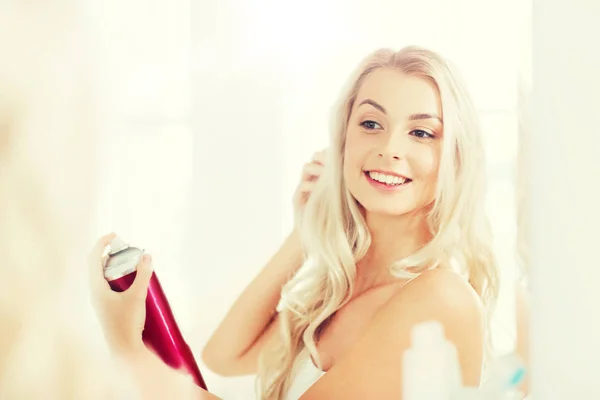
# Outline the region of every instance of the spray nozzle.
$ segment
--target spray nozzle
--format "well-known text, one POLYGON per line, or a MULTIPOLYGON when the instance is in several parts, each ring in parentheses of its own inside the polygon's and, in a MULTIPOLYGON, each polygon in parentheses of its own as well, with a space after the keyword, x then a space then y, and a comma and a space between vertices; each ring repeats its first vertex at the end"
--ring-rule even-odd
POLYGON ((129 245, 123 240, 119 237, 117 235, 110 243, 110 253, 108 254, 114 254, 119 252, 129 247, 129 245))

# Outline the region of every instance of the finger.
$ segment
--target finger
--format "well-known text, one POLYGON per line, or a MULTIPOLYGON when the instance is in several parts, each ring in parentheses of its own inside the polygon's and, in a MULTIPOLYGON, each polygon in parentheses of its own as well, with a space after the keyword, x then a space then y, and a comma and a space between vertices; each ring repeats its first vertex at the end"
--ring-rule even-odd
POLYGON ((324 165, 326 156, 326 150, 321 150, 323 151, 316 152, 313 156, 312 161, 319 164, 324 165))
POLYGON ((302 179, 303 181, 308 180, 312 181, 319 177, 321 175, 323 168, 323 166, 319 164, 313 163, 306 163, 303 169, 302 175, 302 179))
POLYGON ((103 267, 103 256, 106 249, 112 240, 116 237, 116 233, 110 233, 110 234, 102 236, 95 244, 88 256, 88 266, 89 270, 88 273, 91 285, 93 290, 102 290, 105 288, 109 287, 104 276, 103 267))
POLYGON ((314 188, 316 181, 303 181, 297 188, 294 195, 294 202, 298 205, 303 205, 305 204, 314 188))
POLYGON ((316 181, 303 181, 298 187, 297 193, 301 195, 308 194, 310 194, 314 189, 316 185, 316 181))
POLYGON ((134 282, 131 286, 127 291, 137 298, 145 300, 147 294, 149 283, 153 273, 152 262, 151 256, 149 254, 145 254, 140 262, 137 267, 137 271, 134 282))
POLYGON ((305 191, 307 192, 300 192, 298 195, 298 205, 302 207, 306 205, 311 196, 311 192, 305 191))
POLYGON ((106 248, 110 243, 116 236, 115 232, 105 235, 98 239, 94 246, 89 254, 89 260, 97 260, 101 258, 106 248))

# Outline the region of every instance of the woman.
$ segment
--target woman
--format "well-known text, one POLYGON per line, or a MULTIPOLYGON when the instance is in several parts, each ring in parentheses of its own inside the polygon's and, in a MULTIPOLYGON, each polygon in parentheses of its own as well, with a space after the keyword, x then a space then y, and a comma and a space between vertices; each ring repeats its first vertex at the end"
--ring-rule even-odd
MULTIPOLYGON (((260 399, 401 399, 402 354, 410 345, 410 329, 417 323, 433 319, 441 322, 448 338, 456 345, 465 385, 478 385, 484 360, 486 328, 490 307, 497 293, 497 267, 492 252, 484 206, 485 180, 482 139, 473 106, 456 74, 440 56, 423 48, 409 47, 396 52, 381 49, 368 57, 357 71, 338 108, 329 149, 305 166, 303 179, 296 194, 296 227, 276 254, 241 295, 203 350, 203 359, 210 369, 225 376, 258 373, 260 399)), ((131 323, 128 315, 119 328, 105 324, 108 339, 122 353, 148 360, 142 348, 139 312, 136 325, 131 323)), ((137 293, 143 294, 149 270, 145 267, 137 293)), ((109 238, 103 238, 95 252, 98 257, 109 238)), ((143 308, 143 300, 137 300, 138 308, 143 308)))

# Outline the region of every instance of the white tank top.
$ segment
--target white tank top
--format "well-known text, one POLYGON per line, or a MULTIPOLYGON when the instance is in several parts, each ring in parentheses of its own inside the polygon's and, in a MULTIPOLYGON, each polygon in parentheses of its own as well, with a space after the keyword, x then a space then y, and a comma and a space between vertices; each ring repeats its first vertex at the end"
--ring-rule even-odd
POLYGON ((308 390, 318 379, 322 377, 325 373, 317 368, 312 361, 309 354, 308 349, 305 348, 298 356, 295 362, 292 381, 290 388, 285 396, 285 400, 298 400, 302 394, 308 390))

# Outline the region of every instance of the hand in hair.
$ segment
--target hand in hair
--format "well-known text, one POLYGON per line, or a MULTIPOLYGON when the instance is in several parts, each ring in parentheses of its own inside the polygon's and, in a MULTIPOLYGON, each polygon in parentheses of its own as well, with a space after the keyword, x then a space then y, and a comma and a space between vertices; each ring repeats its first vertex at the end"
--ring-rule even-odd
POLYGON ((299 184, 293 196, 293 203, 296 220, 296 226, 304 208, 313 190, 317 183, 325 165, 325 159, 326 151, 322 150, 314 154, 311 161, 305 164, 302 170, 301 182, 299 184))
MULTIPOLYGON (((257 373, 259 358, 264 349, 270 345, 280 330, 279 318, 276 308, 280 300, 282 288, 302 265, 304 258, 299 237, 295 228, 274 255, 238 298, 209 340, 202 353, 202 358, 206 366, 214 372, 224 376, 237 376, 257 373)), ((323 170, 325 159, 325 151, 314 153, 312 160, 304 165, 301 180, 293 197, 293 203, 297 224, 304 208, 323 170)))

